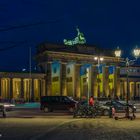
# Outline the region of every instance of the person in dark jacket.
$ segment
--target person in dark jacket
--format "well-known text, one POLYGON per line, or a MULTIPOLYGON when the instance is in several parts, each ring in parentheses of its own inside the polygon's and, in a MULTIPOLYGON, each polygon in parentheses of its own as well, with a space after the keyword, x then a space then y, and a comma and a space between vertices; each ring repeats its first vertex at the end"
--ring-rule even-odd
POLYGON ((4 106, 5 105, 0 105, 0 110, 2 113, 3 118, 6 118, 6 110, 4 106))

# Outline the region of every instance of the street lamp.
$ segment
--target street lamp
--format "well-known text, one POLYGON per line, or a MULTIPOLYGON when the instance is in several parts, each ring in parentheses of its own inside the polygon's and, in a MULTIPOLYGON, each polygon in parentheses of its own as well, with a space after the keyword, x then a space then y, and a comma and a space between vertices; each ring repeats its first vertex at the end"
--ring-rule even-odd
POLYGON ((121 57, 121 53, 122 53, 119 47, 119 45, 115 51, 115 56, 117 57, 121 57))
MULTIPOLYGON (((127 95, 126 99, 126 103, 127 105, 125 117, 128 118, 130 118, 129 113, 129 108, 128 104, 129 98, 129 65, 131 65, 131 63, 137 60, 137 59, 140 55, 140 50, 136 45, 136 47, 133 51, 133 52, 135 59, 133 60, 129 60, 131 59, 126 58, 124 62, 126 67, 126 74, 127 78, 126 76, 127 80, 127 94, 126 97, 127 95)), ((117 57, 121 57, 121 51, 118 46, 117 49, 115 51, 115 56, 117 57)))
POLYGON ((88 106, 89 104, 89 95, 90 97, 89 93, 90 95, 89 90, 89 68, 87 68, 86 71, 86 76, 87 80, 86 78, 87 82, 87 87, 88 85, 87 89, 88 88, 87 98, 88 106))
POLYGON ((99 69, 100 65, 100 63, 105 59, 103 57, 97 56, 99 57, 94 57, 94 61, 95 59, 98 63, 97 62, 98 72, 98 76, 97 80, 98 88, 97 97, 100 97, 100 93, 98 92, 100 92, 99 85, 99 79, 100 67, 99 69))

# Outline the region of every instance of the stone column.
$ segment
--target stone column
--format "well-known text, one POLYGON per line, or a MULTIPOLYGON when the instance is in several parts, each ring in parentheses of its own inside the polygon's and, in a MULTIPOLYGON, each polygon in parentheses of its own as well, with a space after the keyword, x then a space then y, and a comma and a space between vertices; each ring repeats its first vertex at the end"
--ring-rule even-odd
POLYGON ((10 81, 10 85, 9 86, 10 90, 9 88, 10 94, 10 98, 11 100, 14 96, 13 95, 13 79, 11 77, 10 81))
POLYGON ((116 67, 114 74, 114 98, 116 96, 120 96, 120 68, 118 67, 116 67))
POLYGON ((136 93, 136 82, 134 82, 134 94, 133 98, 135 101, 136 93))
POLYGON ((92 77, 93 81, 93 95, 96 99, 98 96, 98 88, 97 77, 98 71, 96 66, 95 65, 91 67, 93 67, 92 70, 93 68, 93 73, 92 77))
POLYGON ((81 94, 80 93, 80 69, 81 65, 79 64, 75 64, 74 77, 74 88, 75 94, 74 92, 74 97, 79 98, 80 98, 81 94))
POLYGON ((41 79, 41 91, 42 95, 41 93, 42 96, 46 96, 46 90, 45 92, 46 86, 46 84, 44 79, 41 79))
POLYGON ((139 86, 140 84, 139 82, 136 82, 136 95, 139 100, 140 96, 139 89, 140 91, 139 87, 140 88, 139 86))
POLYGON ((94 73, 93 74, 94 69, 92 65, 91 67, 91 71, 90 72, 91 80, 90 78, 91 82, 91 86, 89 87, 91 87, 90 92, 91 90, 91 96, 95 97, 94 96, 94 85, 93 81, 94 81, 93 77, 94 73))
POLYGON ((52 66, 51 62, 47 62, 47 66, 46 75, 46 87, 47 95, 51 95, 52 93, 52 89, 51 91, 52 85, 52 71, 51 64, 52 66))
POLYGON ((2 94, 1 89, 1 76, 0 78, 0 97, 2 97, 2 95, 1 92, 2 94))
POLYGON ((66 92, 67 92, 66 86, 67 88, 66 81, 66 63, 61 63, 61 68, 60 75, 60 79, 61 85, 60 83, 61 88, 60 86, 61 91, 60 94, 64 96, 68 95, 67 94, 66 92))
POLYGON ((138 82, 137 88, 138 94, 139 99, 140 97, 140 82, 138 82))
POLYGON ((32 102, 33 100, 34 102, 34 79, 32 77, 31 82, 31 96, 30 94, 31 98, 30 96, 32 102))
POLYGON ((21 80, 21 98, 24 98, 24 82, 22 77, 21 80))
POLYGON ((103 69, 103 93, 105 97, 108 97, 109 95, 109 70, 108 66, 104 66, 103 69))

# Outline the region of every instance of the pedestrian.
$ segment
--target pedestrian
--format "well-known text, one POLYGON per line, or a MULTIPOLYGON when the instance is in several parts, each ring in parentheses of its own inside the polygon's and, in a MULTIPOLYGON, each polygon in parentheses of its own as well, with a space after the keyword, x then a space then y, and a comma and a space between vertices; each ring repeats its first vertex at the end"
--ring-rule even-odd
POLYGON ((13 104, 15 104, 15 99, 13 97, 11 100, 12 105, 13 104))
POLYGON ((114 107, 113 105, 112 108, 112 118, 115 118, 116 112, 115 108, 114 107))
POLYGON ((4 105, 1 105, 0 108, 0 110, 2 113, 3 118, 6 118, 6 111, 4 105))
POLYGON ((112 118, 112 106, 110 106, 109 114, 109 118, 112 118))
POLYGON ((6 110, 4 106, 3 107, 3 111, 2 109, 3 117, 4 118, 6 118, 6 110))
POLYGON ((92 106, 94 105, 94 99, 92 95, 89 100, 89 105, 92 106))

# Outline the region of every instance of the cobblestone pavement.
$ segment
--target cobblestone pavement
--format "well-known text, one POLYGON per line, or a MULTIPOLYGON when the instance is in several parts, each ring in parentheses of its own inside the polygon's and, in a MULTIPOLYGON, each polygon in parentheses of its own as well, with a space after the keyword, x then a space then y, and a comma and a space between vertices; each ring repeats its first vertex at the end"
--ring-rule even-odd
POLYGON ((77 139, 84 140, 114 140, 139 140, 140 138, 140 118, 136 118, 138 119, 132 121, 130 120, 125 119, 117 120, 111 119, 107 117, 95 118, 96 119, 90 118, 81 118, 73 119, 70 115, 68 116, 49 116, 41 118, 5 118, 7 119, 0 118, 0 140, 79 140, 77 139))

